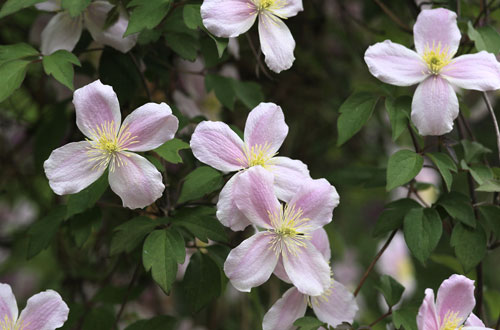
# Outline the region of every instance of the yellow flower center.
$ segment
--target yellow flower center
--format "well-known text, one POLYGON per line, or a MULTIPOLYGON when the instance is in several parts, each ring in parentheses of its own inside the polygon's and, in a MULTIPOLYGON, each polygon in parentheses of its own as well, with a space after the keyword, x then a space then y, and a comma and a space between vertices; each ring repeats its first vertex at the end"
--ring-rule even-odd
POLYGON ((260 10, 269 8, 270 7, 277 1, 275 0, 260 0, 258 6, 258 7, 260 10))
POLYGON ((275 10, 283 8, 287 5, 287 0, 252 0, 255 6, 256 6, 257 12, 267 11, 283 19, 287 18, 283 16, 276 13, 275 10))
POLYGON ((308 296, 308 305, 312 308, 313 306, 317 306, 322 303, 328 303, 330 297, 333 292, 334 284, 335 282, 332 275, 330 282, 330 287, 323 292, 320 296, 308 296))
MULTIPOLYGON (((285 250, 295 256, 300 249, 306 246, 306 241, 311 238, 308 222, 310 219, 303 216, 303 210, 300 208, 296 209, 294 205, 287 205, 284 207, 281 205, 279 209, 272 213, 268 210, 268 215, 273 229, 269 229, 268 231, 273 237, 270 242, 272 248, 277 254, 281 254, 285 250)), ((287 254, 283 254, 283 257, 287 258, 287 254)))
POLYGON ((450 53, 450 50, 448 46, 442 46, 440 42, 436 45, 433 41, 432 47, 426 46, 424 50, 423 59, 426 63, 430 73, 436 75, 440 73, 442 69, 450 63, 452 58, 454 54, 450 53))
POLYGON ((3 319, 0 319, 0 330, 24 330, 30 324, 24 324, 23 320, 18 320, 14 324, 14 321, 10 319, 6 314, 3 319))
POLYGON ((444 319, 441 326, 440 330, 451 330, 460 329, 464 326, 458 326, 460 325, 462 320, 458 317, 458 312, 448 311, 445 315, 444 319))
POLYGON ((118 166, 126 165, 126 162, 120 155, 129 157, 128 155, 120 152, 127 150, 132 144, 137 143, 136 136, 132 136, 128 130, 127 125, 123 125, 117 133, 114 121, 108 122, 107 121, 91 131, 91 139, 87 139, 90 145, 87 147, 88 151, 89 161, 96 162, 96 164, 93 169, 102 168, 110 165, 110 170, 114 171, 115 167, 118 166))
POLYGON ((238 159, 238 162, 244 167, 261 166, 268 169, 268 165, 272 165, 272 158, 278 153, 270 154, 269 150, 271 146, 267 142, 263 145, 255 145, 251 147, 245 145, 243 149, 246 159, 238 159))

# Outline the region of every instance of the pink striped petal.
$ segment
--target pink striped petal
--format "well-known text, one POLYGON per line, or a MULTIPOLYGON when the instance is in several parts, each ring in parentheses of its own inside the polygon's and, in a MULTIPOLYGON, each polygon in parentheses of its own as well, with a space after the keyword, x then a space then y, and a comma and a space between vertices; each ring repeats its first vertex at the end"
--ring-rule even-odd
POLYGON ((432 289, 425 289, 425 297, 419 309, 417 317, 417 324, 419 330, 439 330, 438 317, 434 300, 434 293, 432 289))
POLYGON ((373 76, 386 83, 399 86, 409 86, 422 82, 427 76, 427 69, 426 65, 420 56, 415 52, 399 44, 386 40, 371 46, 366 50, 364 58, 370 72, 373 76))
POLYGON ((269 9, 272 13, 280 17, 284 17, 287 18, 295 16, 300 12, 304 10, 302 0, 287 0, 285 1, 276 1, 269 9))
POLYGON ((49 157, 44 163, 44 167, 45 173, 49 181, 49 185, 56 194, 61 195, 72 194, 77 193, 84 189, 97 180, 105 171, 107 167, 100 166, 96 160, 92 160, 88 153, 90 144, 86 141, 76 142, 67 144, 53 151, 49 157))
POLYGON ((450 54, 455 54, 460 43, 461 35, 457 25, 457 16, 455 12, 442 8, 436 8, 438 9, 423 10, 419 15, 413 28, 414 34, 415 47, 418 54, 423 55, 427 46, 432 49, 433 45, 437 46, 441 44, 442 48, 449 47, 450 54))
POLYGON ((220 122, 204 121, 197 126, 192 136, 190 143, 194 156, 200 161, 221 171, 227 172, 236 171, 246 167, 246 157, 243 151, 243 142, 235 132, 231 130, 227 124, 220 122))
POLYGON ((459 110, 458 99, 451 85, 445 80, 439 76, 431 76, 418 86, 413 97, 411 117, 413 122, 421 135, 442 135, 450 132, 453 128, 453 121, 458 116, 459 110))
POLYGON ((474 313, 471 313, 465 323, 465 327, 477 327, 484 328, 486 327, 482 320, 477 317, 474 313))
POLYGON ((312 234, 311 242, 316 248, 323 256, 325 260, 329 262, 331 258, 331 252, 329 240, 328 235, 325 229, 323 228, 317 228, 312 234))
POLYGON ((204 0, 201 9, 201 14, 204 26, 213 34, 219 37, 226 37, 224 38, 236 37, 249 30, 254 23, 257 15, 257 10, 254 3, 250 0, 204 0))
POLYGON ((262 146, 260 147, 269 146, 267 151, 270 155, 276 153, 282 144, 288 133, 288 127, 285 121, 282 108, 273 103, 261 103, 249 113, 245 126, 244 137, 245 144, 249 147, 262 146))
POLYGON ((258 24, 259 35, 262 52, 264 53, 266 65, 273 71, 277 73, 288 69, 292 66, 295 59, 294 55, 295 41, 290 31, 281 19, 267 11, 263 11, 259 16, 259 26, 258 24))
POLYGON ((237 247, 230 252, 224 264, 224 271, 226 275, 230 280, 232 285, 239 291, 250 292, 251 288, 261 285, 269 279, 275 267, 278 260, 278 256, 273 249, 270 248, 273 236, 266 232, 259 232, 244 241, 237 247))
POLYGON ((285 292, 281 298, 276 301, 265 315, 264 317, 262 326, 263 330, 288 330, 295 329, 293 323, 299 318, 304 316, 307 308, 307 300, 305 295, 301 293, 294 287, 292 287, 285 292))
POLYGON ((44 29, 41 34, 41 51, 43 55, 49 55, 58 50, 66 50, 71 52, 79 41, 82 31, 82 21, 81 17, 72 18, 69 13, 64 11, 57 14, 52 18, 44 29))
POLYGON ((283 262, 283 257, 280 255, 278 262, 274 271, 273 274, 279 278, 281 280, 287 283, 292 283, 285 270, 283 262))
POLYGON ((245 216, 249 221, 258 226, 264 228, 271 228, 269 213, 273 214, 280 209, 280 204, 274 193, 273 184, 273 174, 260 166, 255 166, 238 175, 233 187, 235 202, 238 208, 245 216))
POLYGON ((69 308, 58 293, 51 290, 47 290, 33 296, 29 299, 25 308, 21 313, 18 322, 23 325, 20 329, 27 330, 54 330, 63 326, 67 319, 69 312, 69 308))
POLYGON ((474 281, 473 281, 462 275, 453 274, 449 279, 442 282, 437 293, 436 304, 436 309, 442 325, 445 321, 445 317, 451 313, 455 313, 459 321, 458 324, 462 324, 472 311, 475 305, 474 290, 474 281))
POLYGON ((125 118, 123 125, 130 134, 131 137, 136 137, 129 146, 126 146, 127 149, 133 151, 146 151, 155 149, 174 137, 178 127, 178 119, 173 115, 170 107, 164 103, 159 104, 155 103, 148 103, 135 110, 125 118))
POLYGON ((308 222, 308 227, 311 231, 323 226, 331 222, 333 209, 339 204, 339 196, 335 188, 325 179, 319 179, 317 180, 311 180, 303 184, 295 196, 290 200, 289 205, 295 205, 295 208, 303 210, 303 217, 311 219, 308 222))
POLYGON ((36 3, 35 6, 38 10, 54 12, 52 11, 59 11, 61 8, 61 0, 48 0, 40 3, 36 3))
POLYGON ((286 273, 295 287, 302 293, 312 296, 318 296, 324 293, 330 286, 330 267, 327 262, 321 254, 311 243, 306 241, 305 246, 294 249, 292 253, 285 249, 283 251, 283 262, 286 273))
POLYGON ((240 172, 238 172, 228 181, 221 191, 219 195, 219 199, 217 205, 217 211, 216 215, 220 222, 225 226, 230 228, 234 231, 240 231, 246 228, 251 223, 245 216, 238 208, 235 201, 234 184, 240 172))
POLYGON ((441 71, 441 75, 452 84, 461 88, 482 91, 488 91, 500 89, 500 63, 498 62, 493 54, 482 51, 478 53, 463 55, 456 58, 447 66, 441 71))
POLYGON ((289 202, 298 191, 304 182, 311 179, 310 176, 309 171, 306 164, 299 160, 293 160, 287 157, 273 157, 271 163, 272 161, 271 171, 274 175, 274 185, 276 196, 282 201, 289 202))
POLYGON ((18 316, 18 311, 17 302, 11 288, 9 284, 0 283, 0 325, 2 325, 2 321, 6 319, 15 322, 18 316))
POLYGON ((81 132, 89 138, 93 138, 93 132, 106 123, 113 123, 116 133, 118 133, 121 121, 121 116, 119 102, 115 92, 111 86, 102 84, 100 80, 97 80, 75 91, 73 97, 73 103, 75 107, 76 115, 76 123, 81 132))
POLYGON ((319 297, 315 297, 311 299, 312 307, 318 319, 333 327, 337 326, 344 322, 352 323, 357 312, 358 308, 354 295, 344 286, 339 282, 334 282, 330 288, 325 294, 319 297))
POLYGON ((114 6, 108 2, 104 1, 93 1, 87 8, 85 12, 85 24, 92 36, 94 40, 102 44, 110 46, 124 53, 127 52, 135 46, 138 38, 138 34, 133 34, 126 37, 123 37, 129 22, 126 14, 120 9, 118 20, 112 25, 105 29, 104 28, 108 14, 114 6))
POLYGON ((161 174, 154 165, 150 163, 147 159, 134 153, 124 152, 117 155, 120 159, 114 169, 110 169, 109 176, 109 183, 111 188, 122 200, 124 206, 132 209, 143 208, 151 204, 161 197, 165 188, 163 183, 161 174))

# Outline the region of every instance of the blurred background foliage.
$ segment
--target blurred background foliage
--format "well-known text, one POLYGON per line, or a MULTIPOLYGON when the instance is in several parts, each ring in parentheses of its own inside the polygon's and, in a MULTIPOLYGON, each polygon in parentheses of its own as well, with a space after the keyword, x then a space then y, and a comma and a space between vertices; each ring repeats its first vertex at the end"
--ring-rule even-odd
MULTIPOLYGON (((213 219, 211 207, 225 178, 216 173, 191 173, 200 165, 181 141, 188 143, 194 124, 203 119, 203 115, 190 118, 175 107, 174 92, 181 90, 189 95, 186 78, 200 77, 209 95, 198 101, 207 118, 223 120, 238 131, 243 129, 248 112, 261 101, 274 102, 283 108, 290 132, 279 154, 301 160, 308 165, 313 178, 326 177, 337 189, 342 199, 332 222, 326 228, 331 239, 333 276, 354 290, 384 239, 384 235, 374 236, 373 231, 385 204, 406 194, 385 190, 388 157, 400 148, 414 148, 407 129, 394 142, 385 105, 386 99, 413 94, 414 87, 398 88, 381 83, 369 74, 363 56, 367 46, 386 39, 411 47, 413 43, 411 29, 420 9, 414 1, 350 0, 304 0, 304 11, 286 21, 296 41, 295 62, 291 69, 278 75, 263 70, 262 57, 257 60, 258 38, 256 26, 238 38, 239 54, 231 55, 226 48, 219 59, 217 46, 224 48, 226 41, 213 39, 186 16, 185 7, 202 3, 198 1, 175 1, 168 6, 158 25, 151 29, 141 29, 138 44, 127 54, 96 44, 86 31, 73 51, 82 65, 75 66, 74 87, 78 88, 96 79, 113 86, 119 98, 123 116, 149 100, 171 104, 181 123, 176 144, 165 149, 166 157, 159 152, 146 154, 160 168, 166 170, 167 194, 155 205, 143 211, 124 210, 118 197, 100 180, 83 194, 67 197, 56 196, 49 188, 42 165, 52 150, 68 142, 81 140, 81 133, 76 129, 71 90, 44 73, 41 61, 36 59, 29 65, 23 84, 0 104, 0 282, 11 283, 21 303, 38 291, 50 288, 59 291, 72 310, 64 329, 198 329, 259 329, 264 314, 287 287, 276 278, 244 295, 231 288, 220 268, 231 246, 236 246, 248 233, 226 231, 213 219), (163 218, 157 214, 169 210, 172 227, 196 253, 184 278, 174 283, 167 296, 142 267, 142 241, 155 227, 135 217, 163 218), (364 127, 347 142, 339 146, 337 124, 340 106, 355 91, 365 91, 378 97, 373 113, 364 127), (182 210, 187 205, 206 205, 187 217, 205 219, 211 224, 202 228, 174 224, 183 219, 182 210), (199 58, 206 64, 193 69, 179 61, 199 58), (225 78, 219 73, 229 63, 234 78, 225 78), (192 239, 204 237, 224 243, 211 245, 192 239), (196 197, 197 185, 201 182, 209 187, 196 197), (187 174, 193 177, 188 188, 187 174), (140 320, 154 318, 149 324, 140 320)), ((437 248, 424 265, 412 256, 407 273, 417 282, 413 294, 405 297, 401 307, 413 318, 422 300, 425 288, 435 288, 452 273, 465 273, 450 244, 451 230, 445 226, 437 248)), ((500 29, 499 1, 435 1, 436 5, 459 11, 459 26, 464 36, 460 52, 475 51, 473 42, 467 37, 468 23, 500 29), (488 6, 488 15, 482 15, 485 2, 488 6)), ((0 45, 9 45, 24 42, 38 48, 42 13, 31 7, 0 19, 0 45)), ((479 91, 460 94, 461 109, 479 143, 491 150, 496 151, 494 128, 479 91)), ((492 327, 500 314, 500 248, 488 249, 483 261, 484 321, 492 327)), ((387 310, 378 293, 379 276, 371 273, 358 298, 360 309, 354 327, 369 324, 387 310)), ((444 188, 438 177, 421 186, 433 203, 444 188)), ((454 173, 453 190, 468 194, 466 172, 454 173)), ((421 145, 436 151, 437 137, 418 138, 421 145)), ((495 152, 484 155, 491 166, 499 166, 495 152)), ((461 139, 456 128, 447 137, 451 144, 461 139)), ((492 193, 478 193, 478 201, 490 200, 492 193)), ((473 267, 466 275, 474 279, 478 277, 473 267)), ((495 108, 498 95, 491 92, 490 97, 495 108)), ((374 327, 383 329, 388 318, 374 327)), ((112 1, 126 6, 128 1, 112 1)))

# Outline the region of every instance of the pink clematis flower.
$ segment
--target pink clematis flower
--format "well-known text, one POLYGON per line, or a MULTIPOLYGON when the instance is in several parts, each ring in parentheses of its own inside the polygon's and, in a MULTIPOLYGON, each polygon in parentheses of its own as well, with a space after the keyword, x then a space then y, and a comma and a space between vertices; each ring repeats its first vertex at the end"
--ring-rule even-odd
POLYGON ((7 284, 0 283, 0 329, 11 330, 54 330, 63 326, 68 317, 69 311, 68 307, 57 292, 49 290, 36 294, 29 299, 26 306, 19 316, 18 313, 18 308, 16 299, 12 291, 11 287, 7 284))
POLYGON ((248 31, 253 25, 258 16, 259 20, 259 35, 262 51, 265 56, 265 61, 268 67, 273 71, 278 73, 291 67, 295 59, 293 53, 295 46, 295 42, 289 29, 281 20, 297 15, 297 13, 303 10, 302 0, 204 0, 201 9, 201 15, 205 26, 210 32, 219 37, 229 38, 238 36, 248 31))
POLYGON ((256 166, 244 172, 238 176, 234 191, 236 204, 239 209, 254 225, 263 229, 244 241, 237 247, 230 252, 224 265, 224 270, 232 285, 240 291, 248 292, 251 288, 261 285, 270 277, 281 259, 285 273, 300 292, 313 296, 318 296, 330 287, 330 268, 326 260, 318 250, 311 242, 312 232, 332 221, 332 212, 339 202, 339 197, 334 187, 323 179, 306 181, 285 206, 281 205, 275 195, 273 185, 274 175, 260 166, 256 166))
MULTIPOLYGON (((286 291, 282 297, 276 301, 264 317, 263 322, 263 330, 290 330, 295 328, 293 325, 294 321, 304 316, 308 305, 312 307, 316 315, 321 321, 326 323, 330 326, 335 327, 343 322, 352 323, 358 308, 355 298, 351 292, 344 286, 340 283, 331 279, 331 285, 321 296, 313 297, 300 293, 297 288, 293 287, 286 291)), ((323 256, 328 263, 331 253, 327 233, 322 227, 312 233, 311 242, 323 256)), ((290 281, 285 279, 289 283, 290 281)))
POLYGON ((453 59, 459 47, 461 35, 457 25, 455 13, 446 9, 439 8, 430 10, 423 10, 419 15, 413 29, 416 52, 387 40, 369 47, 365 54, 365 60, 372 75, 386 83, 398 86, 409 86, 419 84, 413 96, 411 118, 421 135, 442 135, 451 131, 453 127, 453 121, 459 114, 459 103, 453 87, 483 91, 496 90, 500 88, 500 65, 493 54, 482 51, 476 54, 463 55, 453 59))
POLYGON ((466 330, 485 329, 484 323, 471 312, 475 306, 474 289, 474 282, 466 277, 461 275, 454 274, 442 283, 438 291, 436 303, 434 300, 434 291, 431 289, 425 289, 425 297, 417 315, 417 324, 419 330, 452 330, 459 329, 466 330))
POLYGON ((124 206, 131 208, 142 208, 152 203, 161 196, 164 190, 161 173, 146 159, 130 151, 140 152, 152 150, 173 138, 178 126, 178 121, 167 104, 148 103, 140 107, 127 116, 121 125, 121 115, 118 99, 111 86, 104 85, 98 80, 75 91, 73 101, 76 112, 76 123, 81 132, 87 137, 86 141, 70 143, 53 151, 44 164, 45 172, 52 190, 59 195, 74 194, 84 189, 98 179, 109 166, 109 182, 112 190, 121 197, 124 206))
POLYGON ((71 52, 79 41, 84 26, 88 29, 94 40, 98 42, 112 47, 124 53, 128 52, 137 43, 138 34, 135 34, 123 37, 128 25, 128 17, 124 10, 120 10, 118 20, 112 25, 104 30, 104 28, 108 14, 114 6, 107 1, 94 1, 86 8, 82 14, 76 17, 71 17, 69 12, 62 10, 61 4, 61 0, 49 0, 35 5, 36 9, 58 13, 52 18, 42 32, 41 37, 41 54, 48 55, 60 49, 66 50, 71 52))
MULTIPOLYGON (((202 162, 224 172, 238 171, 259 165, 270 171, 274 176, 274 186, 278 198, 285 201, 289 201, 305 179, 310 179, 309 172, 306 165, 300 161, 284 157, 275 157, 288 132, 288 127, 285 122, 283 112, 280 107, 272 103, 262 103, 251 111, 247 119, 244 134, 244 142, 226 123, 207 121, 201 122, 196 128, 192 136, 190 144, 195 157, 202 162)), ((239 172, 229 180, 220 193, 217 209, 217 217, 221 223, 235 231, 242 230, 251 223, 236 207, 233 190, 237 177, 243 172, 239 172)))

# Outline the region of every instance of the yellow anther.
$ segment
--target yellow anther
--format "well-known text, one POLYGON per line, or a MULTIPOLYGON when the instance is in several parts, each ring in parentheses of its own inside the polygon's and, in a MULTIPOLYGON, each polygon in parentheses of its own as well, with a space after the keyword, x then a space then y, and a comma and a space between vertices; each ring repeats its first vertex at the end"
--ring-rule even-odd
POLYGON ((243 149, 246 159, 236 159, 243 167, 250 167, 259 165, 265 168, 272 164, 272 159, 277 153, 272 154, 269 152, 270 146, 267 142, 263 145, 255 145, 251 147, 245 145, 243 149))
POLYGON ((442 322, 442 326, 441 326, 440 330, 453 330, 460 329, 464 326, 460 326, 461 322, 462 322, 461 318, 458 317, 458 312, 448 311, 445 315, 445 316, 442 322))
POLYGON ((30 323, 25 324, 22 320, 17 320, 17 322, 15 322, 8 317, 6 314, 3 319, 0 319, 0 330, 24 330, 29 324, 30 323))
POLYGON ((426 63, 430 73, 436 75, 440 73, 442 69, 450 63, 452 58, 454 54, 450 53, 450 50, 448 46, 442 46, 440 42, 436 45, 433 41, 432 48, 427 44, 424 50, 423 59, 426 63))
MULTIPOLYGON (((272 248, 278 255, 285 250, 289 253, 296 255, 300 249, 307 245, 306 241, 311 238, 308 222, 310 219, 303 216, 303 210, 300 208, 296 209, 294 205, 287 205, 284 207, 282 206, 273 213, 268 211, 268 215, 273 228, 268 231, 273 237, 270 242, 272 248)), ((283 257, 287 257, 287 254, 283 254, 283 257)))

